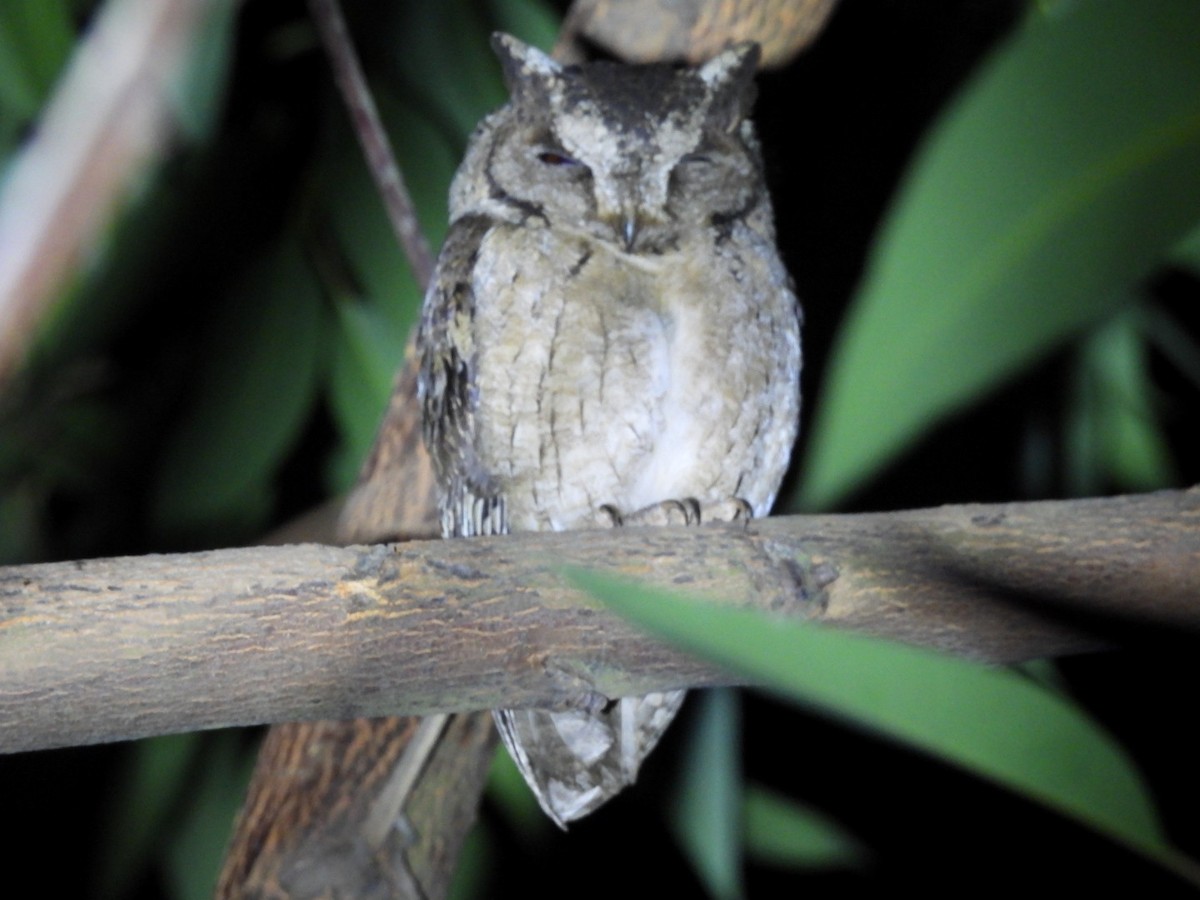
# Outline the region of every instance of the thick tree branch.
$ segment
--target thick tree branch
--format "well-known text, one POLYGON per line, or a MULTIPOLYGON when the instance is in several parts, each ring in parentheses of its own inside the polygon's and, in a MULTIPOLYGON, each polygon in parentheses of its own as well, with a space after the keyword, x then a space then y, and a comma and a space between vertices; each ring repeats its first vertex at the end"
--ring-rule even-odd
POLYGON ((1096 500, 952 507, 903 513, 781 518, 699 529, 635 529, 342 548, 308 545, 24 566, 0 570, 0 750, 13 751, 239 724, 568 703, 591 690, 614 697, 668 687, 728 683, 730 675, 642 636, 572 587, 562 568, 581 566, 789 616, 813 618, 997 663, 1094 647, 1096 634, 1065 621, 1113 615, 1145 624, 1196 629, 1200 618, 1200 490, 1096 500))
POLYGON ((451 878, 461 838, 472 822, 497 739, 489 712, 438 718, 445 750, 406 766, 409 743, 432 718, 392 718, 296 723, 270 728, 259 755, 251 791, 216 892, 218 898, 342 896, 372 900, 402 896, 427 897, 431 889, 443 894, 451 878), (420 776, 407 797, 403 790, 414 775, 420 776), (414 879, 422 888, 405 882, 414 879))

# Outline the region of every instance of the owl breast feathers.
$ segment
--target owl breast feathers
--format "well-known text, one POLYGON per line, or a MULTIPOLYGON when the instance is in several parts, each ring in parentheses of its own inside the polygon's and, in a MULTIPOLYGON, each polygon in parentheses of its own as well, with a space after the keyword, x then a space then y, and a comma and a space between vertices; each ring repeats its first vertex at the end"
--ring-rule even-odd
MULTIPOLYGON (((668 503, 684 502, 704 519, 734 503, 760 517, 770 511, 799 427, 800 310, 775 246, 771 209, 749 113, 757 46, 733 47, 698 69, 596 63, 567 68, 509 36, 494 39, 512 99, 478 126, 451 189, 451 227, 425 302, 420 335, 424 431, 440 484, 443 533, 453 537, 619 524, 668 503)), ((675 692, 611 704, 602 712, 507 711, 498 716, 504 738, 548 813, 561 824, 590 810, 633 779, 642 758, 668 723, 682 695, 675 692)))

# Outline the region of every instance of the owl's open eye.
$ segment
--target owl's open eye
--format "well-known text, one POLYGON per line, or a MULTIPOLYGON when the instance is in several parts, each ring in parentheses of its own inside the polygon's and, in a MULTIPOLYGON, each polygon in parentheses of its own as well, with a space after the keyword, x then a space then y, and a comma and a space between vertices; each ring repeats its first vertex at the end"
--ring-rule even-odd
POLYGON ((574 166, 579 165, 579 162, 573 158, 564 154, 551 150, 543 150, 537 154, 538 161, 550 166, 574 166))

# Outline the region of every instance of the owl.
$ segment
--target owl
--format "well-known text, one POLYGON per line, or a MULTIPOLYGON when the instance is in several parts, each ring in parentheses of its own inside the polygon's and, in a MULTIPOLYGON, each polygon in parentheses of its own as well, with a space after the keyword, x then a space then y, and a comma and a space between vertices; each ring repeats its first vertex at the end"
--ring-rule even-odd
MULTIPOLYGON (((771 206, 750 114, 758 47, 732 47, 696 69, 595 63, 566 67, 508 35, 493 37, 511 99, 477 126, 450 190, 451 226, 425 300, 419 335, 423 429, 438 480, 443 534, 452 537, 679 522, 691 524, 766 515, 772 506, 798 431, 800 352, 800 309, 775 245, 771 206)), ((629 784, 683 701, 680 690, 562 710, 500 710, 494 714, 504 742, 546 813, 561 826, 588 813, 629 784)))

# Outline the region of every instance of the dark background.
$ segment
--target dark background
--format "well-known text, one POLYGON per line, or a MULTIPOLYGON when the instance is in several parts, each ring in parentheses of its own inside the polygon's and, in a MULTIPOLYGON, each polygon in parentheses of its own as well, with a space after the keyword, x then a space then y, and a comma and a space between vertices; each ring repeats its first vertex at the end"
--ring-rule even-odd
MULTIPOLYGON (((63 461, 72 473, 48 491, 34 546, 37 559, 64 559, 221 546, 251 539, 263 522, 247 522, 244 533, 162 533, 148 515, 156 465, 203 345, 203 327, 231 283, 294 218, 304 214, 304 183, 312 175, 321 132, 341 113, 331 95, 325 63, 314 45, 305 45, 303 4, 247 0, 240 13, 226 103, 214 139, 171 155, 162 174, 186 212, 165 215, 156 251, 103 337, 87 347, 87 359, 104 359, 103 376, 92 382, 84 362, 33 377, 3 410, 11 428, 27 428, 61 391, 96 392, 118 415, 116 431, 63 461), (290 39, 301 49, 279 52, 290 39)), ((757 116, 775 200, 781 245, 805 308, 805 418, 820 390, 827 350, 861 275, 876 227, 923 132, 988 50, 1020 22, 1024 3, 845 0, 818 44, 791 66, 762 76, 757 116)), ((822 810, 844 825, 870 853, 867 866, 796 872, 750 862, 746 882, 751 897, 795 890, 874 893, 902 888, 976 892, 981 886, 1091 889, 1134 879, 1147 894, 1176 887, 1165 874, 1103 838, 938 761, 751 691, 744 695, 744 757, 747 776, 822 810)), ((681 752, 686 720, 649 760, 641 784, 563 836, 548 828, 516 832, 490 799, 482 810, 490 848, 483 895, 703 894, 659 812, 681 752)), ((844 507, 849 511, 1068 495, 1062 478, 1030 484, 1019 459, 1029 428, 1061 418, 1068 395, 1068 349, 936 429, 844 507)), ((1080 702, 1115 733, 1142 766, 1174 842, 1199 856, 1197 741, 1188 727, 1195 642, 1147 634, 1141 648, 1060 661, 1059 672, 1080 702)), ((10 879, 26 871, 45 891, 64 896, 95 896, 97 856, 130 821, 112 818, 131 762, 130 747, 116 745, 0 757, 10 879)), ((278 471, 268 525, 281 522, 327 498, 327 458, 339 438, 326 404, 315 403, 278 471)), ((1171 415, 1165 421, 1181 485, 1200 481, 1199 455, 1186 410, 1196 410, 1196 389, 1155 355, 1151 373, 1171 415)), ((127 896, 174 896, 172 875, 185 865, 159 852, 197 800, 184 792, 170 801, 161 846, 142 863, 127 896)), ((1197 333, 1197 283, 1189 272, 1164 269, 1147 291, 1193 334, 1197 333)), ((210 742, 244 749, 254 737, 203 736, 183 780, 202 782, 210 742)), ((388 55, 369 27, 360 31, 368 66, 388 55)), ((383 13, 364 3, 346 3, 358 26, 383 13)))

